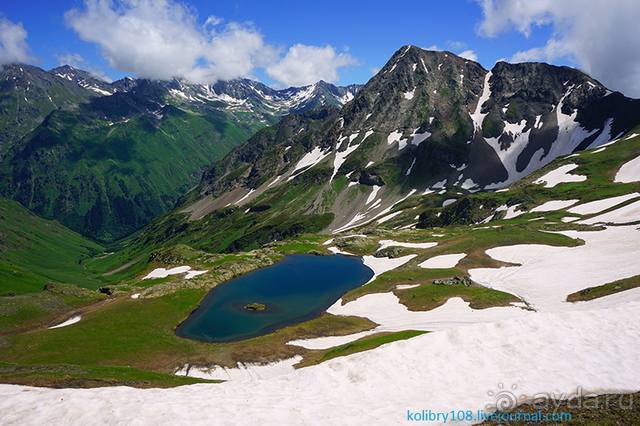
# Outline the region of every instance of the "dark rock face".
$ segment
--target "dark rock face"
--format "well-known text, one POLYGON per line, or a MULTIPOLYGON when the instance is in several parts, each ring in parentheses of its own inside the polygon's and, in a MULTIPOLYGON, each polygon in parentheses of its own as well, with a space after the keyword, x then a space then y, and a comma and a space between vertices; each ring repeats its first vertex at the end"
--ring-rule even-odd
POLYGON ((114 292, 113 288, 109 287, 100 287, 98 290, 99 293, 107 295, 112 295, 114 292))
POLYGON ((359 177, 357 181, 361 184, 371 186, 381 186, 385 185, 385 181, 381 177, 377 175, 372 172, 366 170, 360 171, 359 177))
POLYGON ((436 279, 431 282, 435 285, 447 285, 449 286, 454 285, 462 285, 468 288, 473 283, 469 277, 464 276, 462 277, 455 276, 451 278, 441 279, 436 279))
POLYGON ((449 52, 426 51, 412 46, 405 46, 396 52, 378 74, 372 78, 358 94, 353 103, 347 104, 343 110, 345 133, 373 126, 377 130, 388 133, 398 129, 412 131, 419 128, 421 131, 430 130, 434 138, 439 132, 442 138, 451 138, 457 130, 450 121, 460 120, 471 126, 471 122, 464 107, 474 102, 481 92, 485 71, 479 64, 456 56, 449 52))

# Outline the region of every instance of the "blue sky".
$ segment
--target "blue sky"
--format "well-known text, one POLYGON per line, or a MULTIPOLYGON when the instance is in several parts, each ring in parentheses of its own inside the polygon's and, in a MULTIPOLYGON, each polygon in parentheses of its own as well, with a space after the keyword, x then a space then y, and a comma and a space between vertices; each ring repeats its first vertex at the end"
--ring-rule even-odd
MULTIPOLYGON (((476 52, 479 60, 485 67, 491 67, 497 59, 510 57, 514 52, 543 43, 546 36, 545 31, 538 31, 528 38, 516 32, 492 38, 479 36, 476 29, 481 19, 481 9, 476 2, 463 0, 444 2, 408 1, 393 3, 386 1, 283 1, 273 2, 242 0, 216 2, 191 0, 186 2, 197 14, 202 23, 210 14, 227 21, 250 22, 261 32, 268 43, 284 49, 296 43, 321 46, 332 45, 338 51, 348 51, 357 63, 339 70, 339 84, 363 83, 371 77, 372 69, 382 66, 395 50, 406 43, 426 47, 434 45, 457 52, 470 49, 476 52)), ((68 9, 84 7, 82 1, 53 0, 40 3, 37 13, 29 2, 11 2, 0 5, 0 11, 10 21, 21 22, 28 33, 28 42, 37 65, 48 68, 58 65, 58 56, 66 54, 80 54, 85 60, 88 67, 96 67, 115 79, 131 73, 115 69, 103 58, 98 45, 80 40, 75 31, 65 23, 64 14, 68 9)), ((255 74, 267 82, 271 80, 265 73, 258 70, 255 74)))
MULTIPOLYGON (((196 79, 219 78, 243 74, 258 78, 269 84, 283 86, 320 77, 342 84, 366 82, 401 45, 410 44, 426 48, 432 46, 458 53, 471 50, 485 68, 491 68, 498 59, 542 60, 581 67, 587 71, 598 70, 598 60, 580 53, 575 46, 583 35, 574 33, 581 22, 594 17, 588 6, 598 0, 578 2, 584 10, 570 11, 569 7, 544 6, 534 1, 524 3, 526 8, 505 0, 405 1, 299 1, 283 0, 276 2, 245 0, 224 1, 184 0, 67 0, 50 0, 39 4, 37 10, 29 2, 7 1, 0 4, 0 16, 14 24, 21 24, 26 32, 31 62, 44 68, 57 66, 62 55, 75 55, 77 66, 103 73, 114 80, 125 75, 152 77, 165 76, 160 68, 181 69, 181 73, 196 79), (146 39, 142 33, 126 35, 130 40, 115 40, 126 30, 114 29, 111 36, 98 11, 89 17, 88 6, 100 4, 120 18, 134 13, 135 5, 155 1, 167 9, 168 21, 157 26, 163 32, 163 25, 172 29, 168 42, 181 38, 181 31, 206 39, 205 47, 212 56, 202 59, 199 52, 183 57, 179 54, 190 47, 188 40, 164 54, 162 44, 145 50, 146 39), (208 36, 203 26, 209 16, 216 16, 215 30, 241 36, 225 47, 208 36), (316 48, 332 47, 324 59, 310 50, 291 51, 296 44, 316 48), (231 67, 221 66, 231 51, 243 60, 231 67), (238 45, 243 36, 252 36, 253 48, 238 45), (65 13, 72 9, 77 9, 76 19, 65 18, 65 13), (182 21, 173 19, 176 10, 185 12, 182 21), (148 50, 157 50, 157 55, 146 58, 148 50), (239 23, 230 32, 229 23, 239 23), (270 52, 270 58, 263 57, 262 51, 270 52)), ((599 13, 598 19, 617 8, 613 4, 599 13)), ((158 21, 149 10, 136 14, 158 21)), ((606 66, 594 76, 607 80, 606 66)), ((612 43, 616 42, 614 35, 609 34, 612 43)), ((620 1, 632 5, 637 2, 620 1)), ((619 16, 629 11, 621 10, 619 16)))

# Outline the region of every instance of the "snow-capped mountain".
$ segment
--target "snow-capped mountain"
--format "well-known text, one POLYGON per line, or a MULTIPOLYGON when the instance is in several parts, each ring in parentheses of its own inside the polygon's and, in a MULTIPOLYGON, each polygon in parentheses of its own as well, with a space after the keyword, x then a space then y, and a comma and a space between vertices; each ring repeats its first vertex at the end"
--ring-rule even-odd
POLYGON ((271 132, 261 132, 206 172, 200 187, 201 201, 192 211, 202 214, 228 205, 260 202, 261 196, 278 187, 302 182, 314 193, 295 206, 301 212, 333 215, 328 230, 342 230, 385 216, 400 202, 410 197, 453 188, 457 191, 476 191, 502 188, 542 167, 558 157, 579 150, 596 148, 627 132, 640 122, 640 102, 608 89, 580 70, 541 63, 497 64, 489 72, 479 64, 448 52, 430 51, 406 45, 396 52, 382 69, 341 110, 287 117, 271 132), (347 185, 334 183, 346 179, 347 185))
POLYGON ((106 96, 112 95, 118 89, 110 83, 97 77, 89 72, 72 67, 68 65, 64 65, 59 67, 51 69, 49 72, 60 78, 73 82, 83 88, 95 92, 97 95, 106 96))
POLYGON ((191 84, 177 79, 167 83, 167 87, 172 97, 179 101, 194 103, 221 102, 228 110, 261 113, 268 115, 282 115, 292 112, 299 112, 322 106, 342 107, 346 103, 351 100, 362 86, 356 85, 341 87, 322 81, 311 85, 277 90, 259 82, 248 79, 237 79, 229 81, 220 81, 211 85, 191 84))
POLYGON ((279 120, 283 115, 324 105, 338 107, 354 96, 359 86, 341 88, 322 82, 305 87, 275 90, 252 80, 237 80, 209 85, 191 84, 180 80, 163 81, 125 78, 111 83, 101 80, 90 73, 70 66, 63 66, 47 71, 29 65, 9 65, 0 71, 0 194, 18 201, 36 213, 56 220, 91 237, 107 240, 123 236, 172 208, 184 191, 198 183, 204 169, 260 129, 279 120))
POLYGON ((65 65, 46 71, 34 66, 23 64, 9 64, 0 68, 0 107, 0 154, 17 140, 33 129, 52 111, 67 108, 93 98, 110 96, 116 93, 129 92, 144 81, 147 88, 156 87, 152 96, 164 104, 171 103, 190 109, 213 111, 227 111, 238 122, 253 128, 257 128, 276 122, 282 115, 292 112, 298 112, 321 106, 340 107, 353 98, 362 85, 353 85, 342 87, 321 81, 313 85, 276 90, 256 81, 245 79, 218 82, 211 85, 194 84, 176 79, 168 81, 153 81, 126 77, 113 82, 107 82, 87 71, 65 65), (232 114, 237 112, 249 114, 232 114))

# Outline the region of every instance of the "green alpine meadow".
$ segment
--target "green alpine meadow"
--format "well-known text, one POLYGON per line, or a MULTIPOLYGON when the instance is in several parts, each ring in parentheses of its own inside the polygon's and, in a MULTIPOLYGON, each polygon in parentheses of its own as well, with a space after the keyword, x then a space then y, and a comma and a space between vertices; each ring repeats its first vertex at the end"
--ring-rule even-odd
POLYGON ((198 0, 67 0, 39 5, 38 12, 20 3, 0 5, 0 425, 168 424, 360 425, 426 422, 436 424, 636 424, 640 416, 640 163, 640 40, 631 30, 640 8, 636 1, 511 2, 504 0, 384 4, 333 1, 317 4, 283 1, 275 7, 253 0, 209 2, 198 0))

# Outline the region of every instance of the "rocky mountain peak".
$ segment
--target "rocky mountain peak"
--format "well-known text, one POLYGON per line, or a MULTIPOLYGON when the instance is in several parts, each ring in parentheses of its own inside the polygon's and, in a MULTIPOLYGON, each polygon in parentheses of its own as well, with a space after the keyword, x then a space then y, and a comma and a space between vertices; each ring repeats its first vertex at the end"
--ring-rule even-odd
POLYGON ((346 129, 370 127, 389 132, 400 129, 410 133, 416 129, 431 128, 444 118, 454 114, 454 109, 472 109, 472 105, 480 95, 484 76, 487 72, 479 64, 459 57, 449 52, 429 51, 413 46, 405 46, 396 52, 380 71, 368 82, 355 98, 353 104, 344 109, 345 125, 346 129))
POLYGON ((107 96, 113 94, 116 90, 110 83, 87 71, 79 69, 69 65, 63 65, 49 70, 49 73, 61 78, 72 82, 85 89, 92 91, 98 95, 107 96))
POLYGON ((250 203, 288 182, 313 188, 319 195, 304 209, 321 213, 331 211, 335 216, 328 229, 341 231, 388 213, 393 206, 413 195, 450 190, 470 192, 503 188, 551 162, 555 158, 579 150, 599 147, 636 126, 640 115, 640 102, 609 91, 597 81, 578 70, 539 63, 508 64, 499 63, 489 72, 479 64, 448 52, 429 51, 413 46, 402 46, 367 84, 339 112, 318 120, 283 121, 275 129, 265 130, 237 150, 244 155, 233 154, 214 168, 216 173, 205 175, 200 192, 212 198, 207 205, 212 209, 234 204, 250 203), (332 182, 343 177, 350 183, 337 194, 327 195, 334 203, 328 208, 323 197, 333 190, 332 182), (255 157, 246 153, 259 146, 255 157))

